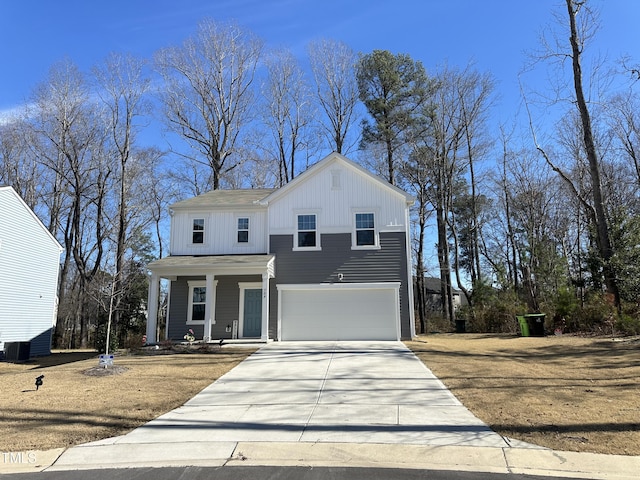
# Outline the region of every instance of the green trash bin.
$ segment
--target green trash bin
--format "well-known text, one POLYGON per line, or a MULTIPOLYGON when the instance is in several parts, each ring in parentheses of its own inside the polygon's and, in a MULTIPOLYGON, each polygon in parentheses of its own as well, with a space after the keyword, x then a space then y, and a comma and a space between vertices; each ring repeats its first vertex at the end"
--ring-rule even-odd
POLYGON ((529 337, 530 335, 529 327, 526 319, 525 316, 516 316, 516 318, 519 324, 521 332, 521 336, 525 337, 529 337))

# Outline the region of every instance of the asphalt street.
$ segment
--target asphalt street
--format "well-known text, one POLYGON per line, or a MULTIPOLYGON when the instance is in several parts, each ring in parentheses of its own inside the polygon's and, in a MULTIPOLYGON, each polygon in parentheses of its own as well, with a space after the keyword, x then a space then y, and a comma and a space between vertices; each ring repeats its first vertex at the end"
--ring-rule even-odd
POLYGON ((238 466, 224 467, 187 467, 108 469, 73 471, 50 471, 46 472, 2 475, 2 480, 155 480, 293 480, 495 480, 561 480, 566 480, 567 477, 536 476, 517 474, 497 474, 482 472, 464 472, 409 469, 353 468, 345 467, 286 467, 264 466, 246 467, 238 466))

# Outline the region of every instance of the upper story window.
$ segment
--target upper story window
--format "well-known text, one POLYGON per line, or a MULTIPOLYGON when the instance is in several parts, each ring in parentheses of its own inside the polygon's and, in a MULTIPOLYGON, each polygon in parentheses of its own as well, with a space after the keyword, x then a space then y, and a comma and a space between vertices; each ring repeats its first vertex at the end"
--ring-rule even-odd
POLYGON ((238 218, 237 225, 237 243, 248 243, 249 239, 249 218, 238 218))
POLYGON ((299 248, 312 248, 318 246, 317 239, 316 214, 303 214, 297 216, 297 241, 296 246, 299 248))
POLYGON ((192 244, 204 244, 204 228, 205 220, 202 218, 193 219, 192 228, 192 244))
POLYGON ((355 216, 355 246, 361 247, 364 246, 376 246, 376 238, 374 214, 372 213, 356 213, 355 216))

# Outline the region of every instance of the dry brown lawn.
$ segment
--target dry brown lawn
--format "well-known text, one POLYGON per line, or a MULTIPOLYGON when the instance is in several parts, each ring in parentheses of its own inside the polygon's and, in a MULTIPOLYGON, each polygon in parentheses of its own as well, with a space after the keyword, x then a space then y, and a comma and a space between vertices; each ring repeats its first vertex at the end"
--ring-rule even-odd
POLYGON ((200 353, 142 356, 121 356, 115 358, 115 366, 127 368, 122 374, 104 376, 86 375, 86 371, 97 367, 98 361, 96 352, 72 352, 58 353, 22 364, 0 363, 0 452, 38 450, 69 446, 123 434, 177 407, 239 363, 255 350, 223 349, 213 353, 200 353), (35 391, 35 378, 43 374, 44 385, 35 391))
MULTIPOLYGON (((407 344, 473 413, 503 435, 554 449, 615 454, 640 455, 640 338, 619 339, 562 336, 541 338, 467 334, 440 334, 425 336, 407 344)), ((116 366, 127 368, 122 374, 107 376, 89 376, 85 372, 98 364, 96 352, 73 352, 59 353, 23 364, 0 363, 0 451, 35 450, 69 446, 122 434, 180 405, 243 360, 252 350, 223 350, 217 352, 145 356, 116 356, 116 366), (35 392, 35 377, 45 374, 43 386, 35 392)))
POLYGON ((558 450, 581 451, 610 454, 640 455, 640 338, 615 339, 607 338, 584 338, 573 336, 552 336, 541 338, 470 334, 439 334, 423 336, 407 344, 418 356, 473 413, 502 435, 558 450))

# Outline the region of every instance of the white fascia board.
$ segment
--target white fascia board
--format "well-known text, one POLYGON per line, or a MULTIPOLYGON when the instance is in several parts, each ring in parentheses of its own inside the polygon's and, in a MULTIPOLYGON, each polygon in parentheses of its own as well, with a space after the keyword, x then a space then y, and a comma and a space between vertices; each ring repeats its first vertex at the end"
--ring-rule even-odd
POLYGON ((376 289, 382 289, 387 290, 392 288, 395 289, 399 289, 401 284, 400 282, 383 282, 361 283, 355 283, 337 282, 335 283, 301 284, 277 284, 276 286, 278 290, 314 290, 323 289, 327 290, 336 289, 341 289, 345 290, 350 289, 365 289, 369 290, 376 289))

